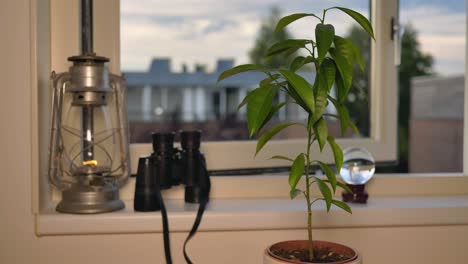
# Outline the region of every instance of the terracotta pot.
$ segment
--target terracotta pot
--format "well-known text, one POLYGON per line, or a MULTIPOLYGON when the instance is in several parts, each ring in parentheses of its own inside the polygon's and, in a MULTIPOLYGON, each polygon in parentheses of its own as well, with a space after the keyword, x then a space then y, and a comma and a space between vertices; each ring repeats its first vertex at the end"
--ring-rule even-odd
MULTIPOLYGON (((277 256, 272 253, 275 250, 281 249, 285 250, 298 249, 304 249, 308 247, 308 240, 293 240, 291 241, 284 241, 274 244, 266 249, 264 253, 264 264, 282 264, 293 263, 312 264, 314 263, 290 260, 277 256)), ((334 252, 345 255, 350 257, 350 259, 345 261, 332 262, 326 264, 362 264, 361 258, 357 252, 351 248, 340 244, 330 242, 322 241, 314 241, 314 248, 321 248, 325 247, 329 248, 334 252)))

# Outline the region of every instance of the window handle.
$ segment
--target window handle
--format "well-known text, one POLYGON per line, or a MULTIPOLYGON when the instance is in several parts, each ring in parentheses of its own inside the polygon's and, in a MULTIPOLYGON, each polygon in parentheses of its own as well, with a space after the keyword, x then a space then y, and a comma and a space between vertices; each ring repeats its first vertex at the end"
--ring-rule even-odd
POLYGON ((392 17, 391 22, 391 29, 392 35, 391 33, 391 38, 394 42, 394 60, 395 66, 400 66, 401 62, 401 34, 402 29, 400 24, 399 23, 398 18, 394 17, 392 17))

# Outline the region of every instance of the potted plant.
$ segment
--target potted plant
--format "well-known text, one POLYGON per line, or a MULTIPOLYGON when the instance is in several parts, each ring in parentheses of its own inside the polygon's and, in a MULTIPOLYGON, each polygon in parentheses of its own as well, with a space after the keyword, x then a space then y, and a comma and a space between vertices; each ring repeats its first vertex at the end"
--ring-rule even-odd
POLYGON ((333 204, 351 214, 351 209, 346 203, 332 198, 338 187, 351 192, 346 185, 338 181, 332 168, 311 156, 311 148, 315 142, 322 152, 328 142, 334 156, 336 170, 340 171, 343 161, 343 153, 333 136, 328 134, 327 116, 339 119, 342 133, 351 128, 357 132, 356 126, 350 121, 349 112, 343 103, 350 89, 353 77, 353 67, 356 63, 363 71, 364 66, 359 49, 350 41, 335 34, 334 25, 324 23, 328 11, 340 10, 352 18, 374 39, 371 23, 361 14, 348 8, 332 7, 324 10, 321 16, 309 13, 299 13, 286 16, 279 20, 276 30, 281 30, 292 22, 305 17, 312 17, 318 20, 315 30, 315 39, 288 39, 272 45, 268 52, 267 57, 285 53, 291 54, 300 49, 307 51, 307 56, 298 56, 293 59, 289 68, 271 69, 261 65, 247 64, 237 66, 220 74, 218 81, 246 71, 262 71, 267 77, 259 82, 259 87, 249 92, 238 107, 247 106, 247 120, 250 137, 260 132, 256 148, 256 154, 260 152, 267 142, 284 129, 293 126, 302 126, 307 132, 307 142, 302 153, 298 153, 296 157, 274 156, 273 159, 283 159, 292 163, 288 180, 290 187, 290 199, 302 194, 306 198, 308 240, 286 241, 274 244, 265 251, 265 263, 360 263, 360 258, 355 251, 348 247, 333 243, 313 240, 311 220, 312 214, 311 205, 318 201, 325 201, 327 213, 333 204), (278 110, 286 105, 286 101, 273 106, 273 101, 276 93, 285 93, 307 113, 307 120, 301 123, 295 122, 280 124, 266 131, 262 130, 278 110), (315 81, 310 83, 296 72, 304 66, 311 63, 315 72, 315 81), (327 178, 323 178, 310 174, 310 168, 315 165, 319 166, 327 178), (329 101, 334 105, 338 114, 334 115, 324 112, 329 101), (311 184, 316 184, 322 196, 315 198, 311 196, 311 184), (296 187, 301 179, 305 179, 305 190, 300 190, 296 187), (334 95, 332 87, 335 87, 336 95, 334 95))

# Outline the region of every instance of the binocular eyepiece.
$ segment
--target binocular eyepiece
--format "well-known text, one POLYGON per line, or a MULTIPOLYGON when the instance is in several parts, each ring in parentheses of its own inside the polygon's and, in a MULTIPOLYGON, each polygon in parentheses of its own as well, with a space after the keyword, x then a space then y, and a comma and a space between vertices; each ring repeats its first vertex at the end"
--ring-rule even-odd
MULTIPOLYGON (((176 134, 173 132, 168 132, 164 133, 153 133, 152 136, 153 151, 156 153, 160 153, 167 152, 173 150, 174 146, 174 141, 176 134)), ((180 131, 181 144, 182 150, 197 150, 200 148, 201 140, 201 131, 197 130, 193 131, 180 131)))
POLYGON ((162 153, 169 152, 173 151, 174 147, 174 143, 175 135, 177 135, 173 132, 167 132, 165 133, 152 133, 152 138, 153 152, 156 153, 162 153))
POLYGON ((160 210, 157 200, 161 200, 160 190, 164 189, 168 189, 176 185, 185 184, 185 201, 191 203, 199 203, 202 199, 207 198, 209 190, 209 177, 204 156, 200 151, 201 137, 201 131, 182 131, 179 133, 181 141, 181 149, 174 148, 174 140, 176 135, 174 132, 164 133, 152 133, 153 153, 147 157, 140 158, 139 162, 134 204, 135 210, 148 211, 160 210))
POLYGON ((201 131, 197 130, 198 131, 181 131, 180 133, 181 141, 181 145, 182 149, 187 150, 198 150, 200 149, 201 139, 201 131))

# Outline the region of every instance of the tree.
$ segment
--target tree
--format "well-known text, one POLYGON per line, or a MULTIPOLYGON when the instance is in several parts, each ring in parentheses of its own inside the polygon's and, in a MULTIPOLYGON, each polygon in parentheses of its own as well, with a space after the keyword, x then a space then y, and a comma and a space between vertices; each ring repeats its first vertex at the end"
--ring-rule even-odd
POLYGON ((269 58, 265 58, 268 48, 270 48, 272 44, 288 39, 292 38, 288 31, 284 30, 275 33, 275 28, 277 23, 281 17, 281 10, 275 6, 271 8, 270 15, 262 21, 262 24, 257 37, 253 48, 249 52, 250 62, 254 64, 261 64, 273 68, 278 68, 282 66, 289 66, 291 61, 290 56, 292 54, 283 54, 269 58))
MULTIPOLYGON (((430 75, 434 74, 433 67, 434 58, 429 54, 424 54, 421 50, 417 31, 409 24, 404 27, 404 33, 402 37, 401 50, 401 64, 399 68, 399 98, 398 121, 399 149, 399 162, 397 166, 386 168, 381 171, 390 172, 408 172, 408 153, 409 123, 411 96, 411 80, 413 77, 430 75)), ((352 40, 361 49, 367 72, 354 75, 353 87, 348 98, 347 106, 359 129, 365 131, 369 128, 369 103, 368 99, 369 91, 368 86, 369 76, 368 72, 370 59, 370 43, 366 33, 356 26, 354 26, 348 35, 348 39, 352 40)))
POLYGON ((370 39, 367 33, 358 26, 353 26, 348 34, 347 39, 351 40, 362 52, 362 57, 365 67, 364 73, 359 67, 355 66, 353 69, 353 75, 354 77, 351 89, 346 102, 346 105, 352 118, 355 122, 360 132, 364 136, 369 136, 369 88, 370 52, 370 39))
POLYGON ((404 27, 404 33, 402 37, 401 62, 399 69, 399 105, 398 116, 399 148, 399 157, 400 155, 398 170, 397 172, 408 172, 408 156, 409 134, 409 121, 411 97, 411 78, 418 76, 425 76, 434 74, 433 68, 432 68, 434 60, 432 55, 422 53, 418 39, 418 32, 409 24, 404 27))

